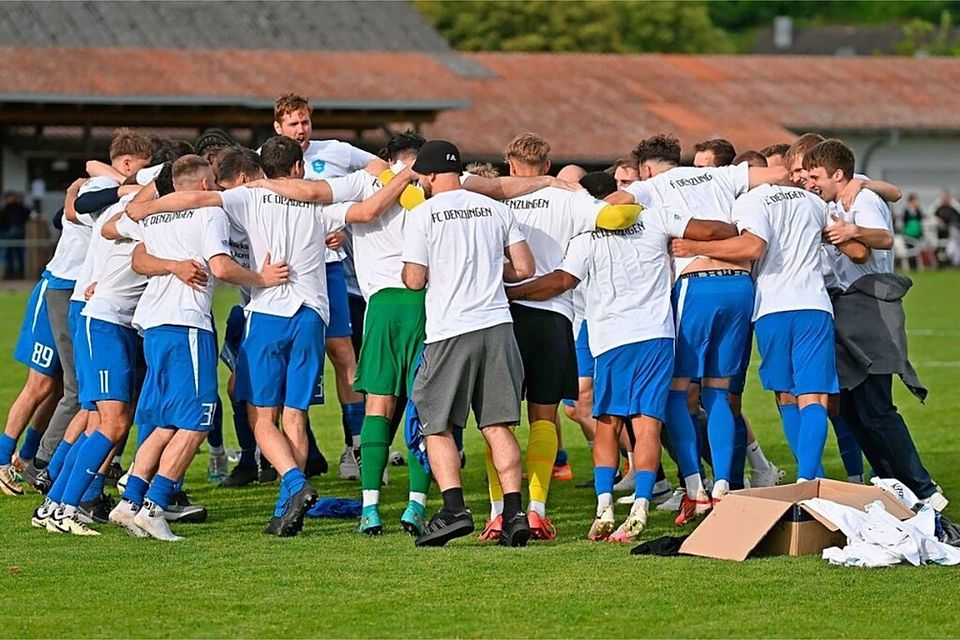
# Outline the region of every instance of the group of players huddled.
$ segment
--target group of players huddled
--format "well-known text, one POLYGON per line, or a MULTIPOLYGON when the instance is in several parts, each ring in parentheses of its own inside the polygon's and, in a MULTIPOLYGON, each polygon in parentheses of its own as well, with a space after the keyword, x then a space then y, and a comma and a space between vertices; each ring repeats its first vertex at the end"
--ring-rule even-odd
POLYGON ((651 508, 676 511, 678 527, 702 517, 731 490, 778 484, 785 474, 765 458, 740 409, 754 334, 760 356, 759 382, 775 396, 800 482, 819 477, 829 421, 834 426, 849 482, 864 482, 863 454, 874 472, 899 479, 938 510, 947 502, 927 472, 890 397, 891 377, 870 372, 855 386, 838 383, 833 296, 857 290, 893 271, 893 227, 887 202, 900 199, 898 187, 854 175, 854 154, 842 142, 807 133, 794 142, 739 154, 720 138, 696 145, 694 167, 682 167, 679 141, 665 134, 645 139, 607 171, 589 173, 571 164, 550 177, 549 143, 535 133, 518 134, 505 149, 510 176, 499 177, 489 165, 464 168, 456 145, 409 132, 393 135, 378 157, 337 140, 312 140, 311 109, 306 99, 289 93, 275 103, 275 136, 254 152, 216 129, 203 133, 194 146, 120 130, 110 144, 110 165, 94 161, 66 193, 60 242, 29 301, 15 355, 28 369, 27 381, 9 411, 0 444, 0 489, 21 496, 25 482, 46 495, 30 520, 38 529, 84 536, 98 535, 92 524, 113 522, 134 536, 178 541, 170 522, 203 522, 207 510, 186 499, 183 476, 205 438, 210 448, 208 478, 226 488, 279 479, 279 493, 266 533, 296 536, 318 493, 307 479, 328 470, 307 418, 310 405, 323 402, 324 356, 332 361, 345 439, 337 473, 362 484, 361 534, 381 534, 380 490, 386 474, 393 437, 403 424, 410 497, 400 523, 419 546, 437 546, 475 531, 461 483, 462 433, 471 410, 485 440, 491 512, 480 538, 513 547, 557 536, 546 510, 550 481, 573 478, 560 437, 559 406, 579 424, 592 449, 597 508, 589 539, 634 542, 642 535, 651 508), (227 389, 241 454, 228 474, 217 372, 219 356, 232 371, 227 389), (214 278, 239 286, 241 302, 230 312, 221 348, 211 310, 214 278), (131 425, 137 424, 136 455, 125 474, 118 465, 131 425), (439 486, 443 507, 428 521, 425 502, 432 479, 439 486), (515 431, 525 398, 529 428, 525 460, 515 431), (680 471, 676 491, 662 471, 661 443, 680 471), (630 511, 617 527, 614 491, 630 511), (122 491, 117 504, 103 491, 111 477, 122 491), (523 471, 528 477, 529 502, 522 506, 523 471))

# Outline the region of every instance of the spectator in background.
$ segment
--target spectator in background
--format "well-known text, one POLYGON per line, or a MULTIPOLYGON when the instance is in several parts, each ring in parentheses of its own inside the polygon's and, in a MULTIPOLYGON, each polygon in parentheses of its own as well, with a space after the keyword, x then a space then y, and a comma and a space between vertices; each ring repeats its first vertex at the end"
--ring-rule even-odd
POLYGON ((949 191, 945 189, 942 193, 939 202, 935 205, 934 216, 936 220, 938 241, 937 250, 937 259, 939 264, 944 265, 951 262, 954 266, 960 265, 960 204, 953 200, 949 191))
POLYGON ((39 214, 43 214, 43 200, 46 194, 46 185, 45 180, 41 177, 36 177, 31 183, 30 187, 33 210, 39 214))
POLYGON ((902 231, 903 237, 915 240, 921 240, 923 236, 923 214, 919 204, 919 198, 914 192, 909 195, 903 212, 902 231))
POLYGON ((4 249, 5 258, 4 280, 20 279, 24 278, 24 256, 25 252, 22 243, 25 238, 25 225, 30 216, 30 210, 23 203, 23 197, 21 193, 7 192, 4 197, 4 205, 0 213, 0 237, 8 241, 19 242, 19 246, 9 246, 4 249))

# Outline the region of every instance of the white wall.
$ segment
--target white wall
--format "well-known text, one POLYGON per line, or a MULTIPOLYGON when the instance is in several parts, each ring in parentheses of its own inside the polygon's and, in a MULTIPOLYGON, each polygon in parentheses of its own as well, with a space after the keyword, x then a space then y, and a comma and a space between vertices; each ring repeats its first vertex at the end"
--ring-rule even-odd
POLYGON ((26 159, 19 153, 14 151, 7 147, 3 147, 0 151, 2 154, 2 175, 0 175, 0 187, 4 191, 10 190, 25 193, 29 193, 27 165, 26 159))

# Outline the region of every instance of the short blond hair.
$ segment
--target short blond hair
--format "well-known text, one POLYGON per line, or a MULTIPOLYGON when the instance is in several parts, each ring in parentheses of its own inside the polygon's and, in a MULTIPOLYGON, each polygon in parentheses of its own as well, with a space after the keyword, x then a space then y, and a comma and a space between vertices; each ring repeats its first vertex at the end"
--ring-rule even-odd
POLYGON ((485 163, 478 162, 474 163, 466 164, 465 170, 467 173, 481 177, 488 178, 495 178, 499 177, 499 171, 492 163, 485 163))
POLYGON ((797 158, 802 159, 808 151, 825 140, 823 136, 817 133, 810 132, 802 135, 789 147, 783 155, 783 165, 790 171, 797 158))
POLYGON ((550 146, 545 139, 537 134, 528 132, 520 134, 513 139, 507 147, 506 152, 506 159, 513 159, 527 165, 539 167, 543 166, 548 162, 550 150, 550 146))
POLYGON ((128 128, 121 128, 115 131, 109 150, 110 159, 113 160, 121 156, 127 155, 139 158, 144 158, 149 159, 152 155, 154 151, 154 146, 150 139, 143 135, 135 132, 128 128))
POLYGON ((198 155, 192 154, 188 154, 177 159, 172 166, 172 178, 175 188, 187 181, 193 179, 204 169, 210 169, 212 172, 212 166, 209 161, 198 155))

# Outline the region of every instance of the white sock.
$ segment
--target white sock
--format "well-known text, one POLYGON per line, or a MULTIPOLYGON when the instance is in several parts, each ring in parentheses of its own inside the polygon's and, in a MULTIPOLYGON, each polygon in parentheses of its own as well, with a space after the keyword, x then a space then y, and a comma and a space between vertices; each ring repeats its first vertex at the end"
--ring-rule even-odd
POLYGON ((210 449, 210 454, 213 455, 222 455, 225 451, 223 446, 215 447, 211 446, 210 449))
POLYGON ((602 512, 608 508, 612 508, 613 504, 613 493, 602 493, 597 496, 597 516, 599 516, 602 512))
POLYGON ((115 463, 120 464, 121 462, 121 456, 117 455, 115 455, 112 460, 112 463, 115 463))
POLYGON ((713 487, 712 493, 712 497, 717 499, 721 498, 729 492, 729 482, 725 480, 716 480, 713 487))
POLYGON ((379 504, 380 492, 379 490, 362 490, 362 506, 365 507, 379 504))
POLYGON ((502 498, 501 500, 491 500, 491 513, 490 520, 495 519, 497 516, 502 515, 504 507, 502 498))
POLYGON ((358 434, 357 436, 353 436, 351 437, 352 443, 351 445, 353 449, 358 449, 360 446, 360 437, 358 434))
POLYGON ((696 500, 699 494, 704 491, 703 481, 699 473, 695 473, 685 477, 684 479, 687 495, 691 500, 696 500))
POLYGON ((629 470, 627 475, 634 475, 635 471, 633 457, 633 453, 628 451, 627 455, 627 459, 629 466, 629 470))
POLYGON ((803 478, 799 478, 798 476, 797 483, 801 483, 808 482, 811 480, 809 479, 803 478))
POLYGON ((864 479, 862 474, 858 475, 852 475, 848 476, 848 482, 861 485, 864 484, 864 479))
POLYGON ((76 511, 76 506, 73 506, 64 504, 59 507, 62 518, 70 517, 74 515, 76 511))
POLYGON ((540 517, 545 518, 545 504, 542 502, 530 500, 528 508, 528 511, 533 511, 537 513, 540 517))
POLYGON ((765 457, 760 446, 759 441, 755 441, 748 444, 746 448, 746 457, 752 469, 755 471, 761 472, 767 470, 770 465, 769 461, 765 457))
POLYGON ((418 503, 422 506, 425 506, 427 497, 426 493, 418 492, 410 492, 408 497, 409 501, 418 503))

